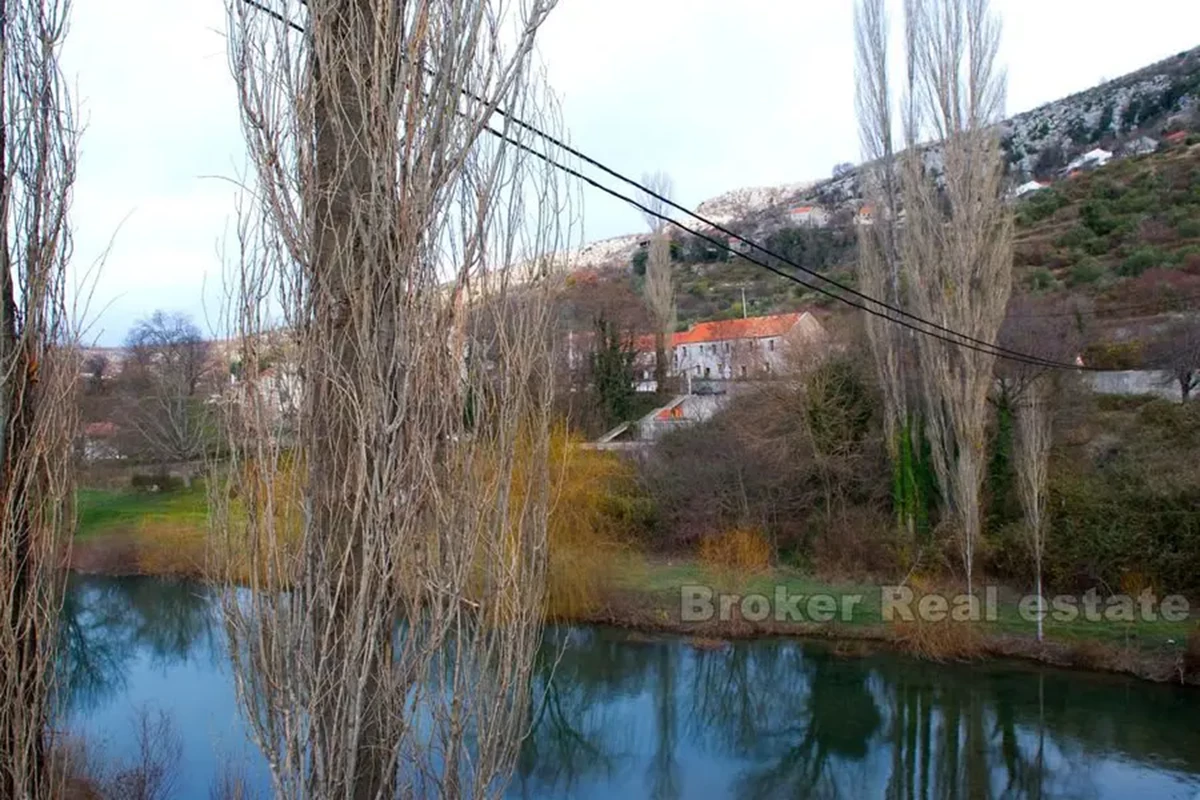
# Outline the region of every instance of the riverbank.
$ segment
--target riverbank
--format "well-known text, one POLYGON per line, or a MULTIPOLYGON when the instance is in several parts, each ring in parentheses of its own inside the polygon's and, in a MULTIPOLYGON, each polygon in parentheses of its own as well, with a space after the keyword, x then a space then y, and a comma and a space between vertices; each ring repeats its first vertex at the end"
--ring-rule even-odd
MULTIPOLYGON (((896 586, 810 575, 786 567, 746 572, 710 569, 693 558, 657 558, 626 551, 607 567, 607 576, 590 607, 561 621, 610 625, 648 633, 668 633, 688 637, 703 647, 706 642, 773 637, 808 637, 834 641, 847 656, 877 646, 896 648, 919 658, 936 661, 967 661, 992 657, 1020 658, 1067 668, 1123 673, 1154 681, 1200 685, 1200 618, 1194 610, 1186 621, 1146 620, 1137 615, 1130 621, 1090 620, 1081 606, 1074 620, 1045 619, 1045 641, 1036 641, 1036 624, 1019 612, 1020 593, 1007 586, 982 588, 978 622, 924 621, 917 612, 922 595, 946 597, 951 610, 958 588, 909 580, 904 588, 917 590, 907 608, 915 611, 909 620, 895 601, 896 586), (732 597, 722 613, 720 594, 732 597)), ((66 566, 82 574, 168 576, 205 579, 206 509, 203 488, 165 494, 117 493, 95 490, 80 493, 79 530, 66 566)))

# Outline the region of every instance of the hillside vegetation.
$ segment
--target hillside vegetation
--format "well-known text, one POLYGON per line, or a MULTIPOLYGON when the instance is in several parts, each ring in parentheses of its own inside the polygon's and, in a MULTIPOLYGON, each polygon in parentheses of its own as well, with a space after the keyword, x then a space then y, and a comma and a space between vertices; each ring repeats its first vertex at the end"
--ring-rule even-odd
MULTIPOLYGON (((1117 299, 1114 289, 1131 280, 1138 283, 1135 288, 1164 284, 1174 291, 1191 284, 1200 292, 1200 147, 1183 145, 1157 153, 1116 161, 1095 172, 1082 174, 1035 193, 1019 207, 1016 264, 1025 287, 1033 291, 1071 289, 1117 299)), ((1120 300, 1130 302, 1129 292, 1120 292, 1120 300)))

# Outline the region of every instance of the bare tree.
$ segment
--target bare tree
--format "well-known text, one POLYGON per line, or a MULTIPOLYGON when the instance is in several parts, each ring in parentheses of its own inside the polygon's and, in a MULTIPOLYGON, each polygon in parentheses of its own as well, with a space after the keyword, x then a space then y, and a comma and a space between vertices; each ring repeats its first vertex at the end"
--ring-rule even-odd
POLYGON ((0 12, 0 243, 0 501, 0 664, 0 797, 26 800, 50 796, 53 779, 47 758, 52 668, 62 588, 58 559, 72 527, 71 449, 77 414, 78 357, 66 296, 66 271, 72 243, 66 214, 75 173, 77 132, 58 62, 69 4, 52 0, 6 0, 0 12))
MULTIPOLYGON (((906 91, 901 117, 906 149, 900 159, 891 159, 892 101, 887 79, 887 27, 882 0, 863 0, 858 16, 860 101, 865 146, 884 159, 874 178, 877 196, 885 203, 875 218, 894 223, 870 234, 870 246, 864 248, 868 289, 878 289, 881 276, 893 282, 891 298, 903 292, 916 315, 977 340, 995 341, 1011 289, 1012 221, 1003 196, 1004 161, 996 127, 1003 109, 1005 79, 996 64, 1000 30, 986 0, 912 0, 905 5, 906 91), (906 274, 902 277, 894 266, 901 263, 906 274)), ((979 497, 984 459, 984 431, 994 355, 925 336, 916 341, 925 426, 932 448, 932 463, 957 532, 967 584, 971 589, 975 546, 981 526, 979 497)), ((876 344, 889 409, 898 409, 902 381, 898 378, 902 347, 876 344)), ((878 329, 872 341, 883 339, 878 329)))
POLYGON ((551 384, 549 293, 554 287, 567 197, 538 159, 528 131, 493 113, 498 105, 517 117, 537 120, 546 107, 529 60, 534 38, 554 2, 399 4, 370 0, 277 4, 286 13, 305 16, 303 36, 241 2, 230 2, 231 53, 255 183, 252 204, 243 210, 231 313, 241 348, 242 389, 231 402, 229 484, 216 494, 215 522, 227 548, 249 556, 250 599, 230 596, 225 612, 237 687, 280 796, 300 798, 477 797, 502 793, 524 732, 530 670, 540 636, 545 587, 548 417, 551 384), (295 340, 300 400, 292 446, 283 452, 257 392, 262 332, 281 324, 295 340), (487 133, 489 123, 528 151, 487 133))
POLYGON ((1194 389, 1200 386, 1200 317, 1189 316, 1172 321, 1161 334, 1150 343, 1148 355, 1151 364, 1169 373, 1172 381, 1178 385, 1183 402, 1188 401, 1194 389))
MULTIPOLYGON (((995 402, 1000 413, 1011 412, 1016 421, 1013 452, 1017 489, 1034 564, 1035 590, 1040 599, 1042 595, 1042 562, 1045 546, 1045 517, 1051 448, 1056 419, 1066 408, 1060 401, 1079 377, 1044 364, 1002 359, 996 366, 995 402)), ((1068 304, 1049 299, 1021 295, 1012 297, 999 336, 1000 345, 1050 362, 1072 363, 1079 354, 1086 332, 1085 310, 1075 298, 1068 304)), ((1044 635, 1039 607, 1038 639, 1044 635)))
MULTIPOLYGON (((855 8, 857 83, 857 105, 862 149, 866 165, 862 171, 865 201, 873 208, 873 224, 859 226, 859 270, 865 295, 878 298, 893 308, 909 308, 900 247, 899 219, 902 206, 899 159, 913 154, 897 155, 895 141, 894 99, 889 72, 888 26, 884 0, 861 0, 855 8)), ((913 383, 909 376, 912 369, 914 341, 907 329, 874 315, 868 315, 865 323, 884 400, 884 426, 889 456, 893 466, 898 522, 911 539, 915 534, 919 500, 915 491, 913 458, 920 452, 916 414, 918 403, 910 395, 913 383)))
MULTIPOLYGON (((138 322, 128 334, 125 345, 127 353, 121 375, 126 411, 124 422, 135 432, 138 446, 142 453, 158 461, 192 462, 203 458, 212 438, 212 421, 207 399, 212 388, 208 381, 212 373, 211 346, 187 315, 156 311, 149 317, 138 322)), ((184 469, 185 481, 190 483, 190 470, 184 469)))
POLYGON ((1035 576, 1035 592, 1039 599, 1037 635, 1039 641, 1043 640, 1042 565, 1045 542, 1045 516, 1049 471, 1049 460, 1052 441, 1052 417, 1050 405, 1050 382, 1043 378, 1030 384, 1022 394, 1016 413, 1017 431, 1014 448, 1018 490, 1022 506, 1026 530, 1034 560, 1035 576))
MULTIPOLYGON (((903 257, 913 271, 914 308, 921 317, 977 340, 995 342, 1010 294, 1013 254, 1011 213, 1004 196, 1004 159, 996 127, 1003 109, 1005 81, 996 63, 1000 37, 999 24, 991 14, 989 0, 915 0, 910 6, 910 59, 915 75, 915 107, 906 120, 908 150, 912 154, 927 135, 934 139, 929 152, 941 158, 909 157, 902 174, 906 216, 903 257)), ((923 336, 919 356, 933 466, 958 534, 968 591, 972 588, 975 546, 981 532, 980 495, 985 458, 985 430, 995 357, 990 353, 923 336)))
POLYGON ((676 303, 672 273, 672 262, 668 222, 661 217, 670 216, 670 206, 660 198, 671 199, 673 182, 665 172, 643 175, 642 184, 652 191, 641 193, 640 202, 654 213, 644 212, 645 217, 652 234, 646 266, 645 296, 655 323, 655 379, 659 393, 668 390, 669 350, 677 319, 676 303))

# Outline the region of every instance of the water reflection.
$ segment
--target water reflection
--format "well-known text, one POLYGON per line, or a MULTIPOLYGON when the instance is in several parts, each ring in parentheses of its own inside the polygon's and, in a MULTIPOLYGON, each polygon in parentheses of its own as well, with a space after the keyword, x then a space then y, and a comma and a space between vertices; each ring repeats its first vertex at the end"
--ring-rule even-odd
MULTIPOLYGON (((1014 665, 927 665, 883 653, 847 660, 816 644, 779 641, 703 646, 597 628, 560 628, 547 631, 547 644, 539 654, 529 715, 530 729, 509 792, 511 797, 797 798, 858 797, 920 798, 1189 797, 1200 791, 1200 692, 1014 665)), ((74 578, 64 609, 61 667, 68 716, 98 719, 134 695, 170 704, 196 734, 184 758, 197 764, 197 774, 217 768, 204 719, 235 715, 217 606, 210 593, 194 585, 149 579, 74 578)), ((180 797, 207 797, 208 780, 197 780, 197 792, 180 797)))
POLYGON ((144 577, 116 578, 71 575, 65 596, 60 627, 59 685, 64 691, 63 703, 72 711, 85 711, 103 704, 126 690, 125 680, 134 659, 145 659, 154 666, 165 670, 179 663, 202 658, 212 661, 221 656, 216 637, 219 623, 218 610, 209 591, 197 584, 144 577))
POLYGON ((513 784, 514 797, 607 796, 615 783, 639 795, 663 798, 697 796, 765 797, 1014 798, 1127 796, 1145 786, 1152 797, 1200 789, 1200 733, 1194 726, 1200 699, 1191 691, 1007 665, 931 666, 884 654, 845 660, 818 646, 776 641, 699 649, 674 640, 631 643, 619 632, 575 630, 554 635, 556 646, 567 645, 559 660, 545 653, 536 684, 546 697, 513 784), (639 764, 644 773, 639 783, 627 777, 639 764))

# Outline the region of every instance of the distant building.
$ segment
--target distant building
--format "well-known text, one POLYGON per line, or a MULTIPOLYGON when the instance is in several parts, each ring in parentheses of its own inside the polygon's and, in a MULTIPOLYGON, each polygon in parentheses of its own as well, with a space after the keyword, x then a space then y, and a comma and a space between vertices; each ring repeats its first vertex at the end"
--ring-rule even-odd
POLYGON ((816 227, 826 227, 829 223, 829 215, 822 207, 813 205, 806 205, 793 208, 788 212, 788 218, 791 224, 799 226, 816 227))
MULTIPOLYGON (((754 379, 784 372, 788 367, 788 355, 798 348, 818 346, 825 336, 824 328, 809 311, 758 317, 699 323, 673 336, 669 374, 693 381, 754 379)), ((650 336, 648 351, 644 351, 650 370, 642 375, 653 375, 653 340, 650 336)))
POLYGON ((1048 188, 1050 184, 1033 180, 1019 186, 1012 190, 1011 197, 1016 198, 1020 198, 1032 193, 1048 188))
POLYGON ((81 438, 82 455, 85 460, 89 462, 112 460, 123 458, 117 445, 117 437, 120 430, 116 424, 110 421, 90 422, 84 426, 81 438))
POLYGON ((1163 141, 1170 145, 1177 145, 1185 143, 1189 135, 1187 131, 1177 131, 1165 136, 1163 141))
POLYGON ((1101 148, 1097 148, 1080 156, 1068 164, 1064 171, 1068 174, 1072 172, 1095 169, 1106 165, 1115 155, 1111 152, 1101 148))

